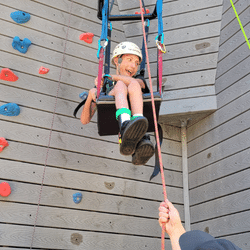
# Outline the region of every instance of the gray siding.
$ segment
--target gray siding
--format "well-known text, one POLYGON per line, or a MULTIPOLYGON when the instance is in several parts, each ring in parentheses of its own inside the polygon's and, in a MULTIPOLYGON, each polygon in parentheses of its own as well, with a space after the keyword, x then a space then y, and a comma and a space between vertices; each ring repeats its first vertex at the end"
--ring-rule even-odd
MULTIPOLYGON (((249 49, 240 28, 239 24, 231 7, 230 1, 224 1, 219 53, 215 85, 218 105, 218 111, 197 123, 189 126, 188 131, 189 180, 190 192, 191 217, 192 229, 198 229, 208 231, 214 236, 229 239, 243 249, 250 249, 249 219, 250 211, 250 186, 249 149, 250 143, 249 114, 249 94, 250 86, 249 63, 249 49)), ((250 34, 249 22, 250 14, 250 6, 249 1, 245 0, 235 1, 235 6, 248 37, 250 34)))
MULTIPOLYGON (((160 249, 161 229, 158 224, 158 206, 163 199, 160 175, 148 182, 154 166, 154 158, 145 166, 132 166, 130 157, 120 156, 117 136, 101 137, 97 135, 96 115, 90 124, 83 126, 79 120, 72 117, 73 110, 80 100, 78 94, 91 88, 97 74, 98 66, 96 55, 101 29, 101 22, 96 18, 97 1, 73 1, 72 12, 70 16, 71 1, 65 0, 60 2, 51 0, 31 1, 0 0, 1 45, 0 54, 0 67, 11 69, 20 79, 15 82, 0 81, 0 105, 11 102, 17 103, 21 108, 21 114, 16 117, 0 116, 0 137, 5 137, 10 145, 0 153, 0 182, 7 181, 13 190, 9 197, 0 197, 0 248, 5 249, 29 249, 31 244, 34 224, 37 217, 37 225, 34 236, 33 247, 41 249, 104 249, 160 249), (18 36, 22 39, 29 38, 33 43, 26 54, 22 54, 12 48, 11 44, 14 36, 18 36), (31 14, 30 22, 21 25, 14 22, 10 17, 10 13, 18 10, 22 10, 31 14), (84 32, 93 32, 95 36, 92 45, 79 40, 79 35, 84 32), (58 81, 60 81, 56 111, 51 136, 50 150, 47 151, 57 93, 58 81), (77 204, 73 203, 72 195, 80 191, 83 195, 82 203, 77 204), (46 75, 38 75, 39 66, 49 67, 51 71, 46 75), (44 172, 45 176, 38 216, 37 212, 39 195, 44 172), (66 35, 68 33, 65 56, 63 55, 66 35), (71 26, 67 32, 69 17, 71 26), (47 167, 44 167, 47 158, 47 167)), ((165 125, 163 148, 162 148, 167 190, 170 200, 174 202, 179 210, 183 220, 183 208, 180 129, 165 125)), ((125 39, 122 23, 113 23, 112 47, 125 39)), ((114 5, 114 11, 118 14, 118 6, 114 5)))

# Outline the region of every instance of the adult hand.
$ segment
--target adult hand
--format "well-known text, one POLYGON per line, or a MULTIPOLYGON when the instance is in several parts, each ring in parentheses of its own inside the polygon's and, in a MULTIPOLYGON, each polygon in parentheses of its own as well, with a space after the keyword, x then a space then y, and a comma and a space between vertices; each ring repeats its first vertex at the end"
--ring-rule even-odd
POLYGON ((177 235, 180 236, 183 232, 184 234, 185 230, 182 225, 179 213, 178 211, 173 205, 170 201, 166 200, 166 201, 161 203, 159 209, 159 223, 162 228, 163 224, 167 233, 170 237, 177 235))

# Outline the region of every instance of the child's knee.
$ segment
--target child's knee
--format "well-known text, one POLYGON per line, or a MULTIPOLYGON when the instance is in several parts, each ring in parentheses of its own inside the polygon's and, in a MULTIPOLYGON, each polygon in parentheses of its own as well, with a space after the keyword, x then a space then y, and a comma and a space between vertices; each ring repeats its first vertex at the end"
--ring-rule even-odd
POLYGON ((127 94, 128 90, 127 86, 125 85, 123 81, 117 81, 116 85, 115 86, 115 90, 120 93, 122 92, 123 93, 127 94))
POLYGON ((128 92, 131 93, 140 92, 141 94, 141 87, 138 81, 134 80, 132 81, 131 82, 128 87, 128 92))

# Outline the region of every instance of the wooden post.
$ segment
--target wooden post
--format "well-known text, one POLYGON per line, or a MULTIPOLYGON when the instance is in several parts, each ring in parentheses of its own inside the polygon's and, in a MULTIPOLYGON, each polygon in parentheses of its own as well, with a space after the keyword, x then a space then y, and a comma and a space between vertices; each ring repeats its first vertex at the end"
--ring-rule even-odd
POLYGON ((181 120, 181 129, 182 147, 182 160, 183 178, 183 189, 184 207, 185 223, 185 227, 186 231, 190 231, 191 229, 190 222, 190 218, 189 199, 189 194, 188 175, 188 171, 187 152, 187 139, 186 134, 187 128, 187 119, 183 120, 181 120))

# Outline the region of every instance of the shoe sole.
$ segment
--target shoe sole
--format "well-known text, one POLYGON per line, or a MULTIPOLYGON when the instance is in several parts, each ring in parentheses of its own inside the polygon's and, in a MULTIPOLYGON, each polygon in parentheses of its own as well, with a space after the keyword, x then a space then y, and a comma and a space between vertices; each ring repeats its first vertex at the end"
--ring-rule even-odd
POLYGON ((145 165, 148 161, 154 154, 154 146, 149 142, 142 142, 137 148, 134 155, 132 157, 132 164, 137 165, 145 165))
POLYGON ((147 131, 148 127, 148 122, 146 118, 136 118, 132 123, 128 124, 123 134, 122 138, 122 142, 120 146, 120 153, 123 155, 129 155, 133 154, 139 141, 140 141, 147 131))

